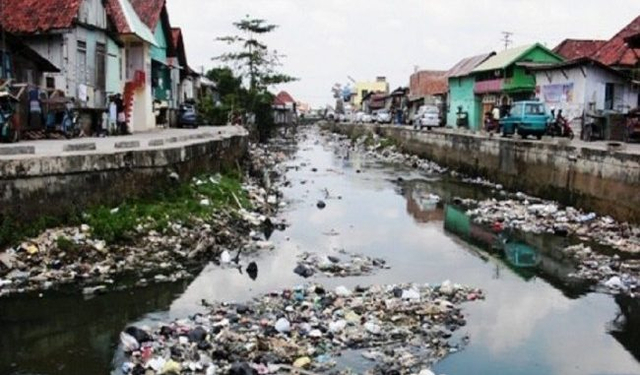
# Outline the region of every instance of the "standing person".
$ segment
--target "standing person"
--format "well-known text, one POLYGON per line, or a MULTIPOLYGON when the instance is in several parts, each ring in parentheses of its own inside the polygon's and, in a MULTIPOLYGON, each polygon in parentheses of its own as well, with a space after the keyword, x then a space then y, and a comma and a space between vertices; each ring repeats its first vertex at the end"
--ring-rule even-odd
POLYGON ((41 102, 40 97, 40 91, 38 87, 35 87, 28 91, 29 107, 29 129, 40 129, 43 125, 43 114, 41 102))
POLYGON ((115 97, 113 95, 109 97, 108 116, 108 134, 117 134, 118 124, 118 110, 115 97))
POLYGON ((116 99, 117 116, 117 120, 118 130, 121 135, 125 135, 129 133, 127 128, 125 112, 124 103, 120 94, 117 94, 116 99))

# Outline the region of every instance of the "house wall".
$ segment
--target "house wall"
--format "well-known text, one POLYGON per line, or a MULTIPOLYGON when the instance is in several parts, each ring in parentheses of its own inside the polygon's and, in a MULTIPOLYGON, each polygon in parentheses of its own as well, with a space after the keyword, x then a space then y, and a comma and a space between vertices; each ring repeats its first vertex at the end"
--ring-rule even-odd
POLYGON ((605 110, 605 89, 606 83, 614 83, 614 109, 624 113, 637 105, 638 90, 634 88, 621 77, 596 66, 586 66, 582 68, 576 67, 540 72, 536 72, 538 98, 549 106, 563 110, 563 115, 570 120, 582 117, 583 113, 591 107, 597 110, 605 110), (559 98, 549 97, 545 93, 552 85, 573 85, 572 90, 559 98))
POLYGON ((107 29, 107 16, 106 11, 103 5, 101 0, 84 0, 80 7, 79 14, 79 22, 84 24, 89 25, 105 30, 107 29))
MULTIPOLYGON (((107 15, 101 0, 84 0, 80 7, 78 18, 78 26, 66 32, 58 34, 52 33, 25 37, 24 41, 32 48, 59 68, 62 72, 54 74, 46 74, 45 77, 52 77, 55 81, 55 88, 64 92, 66 96, 78 97, 79 85, 83 84, 87 86, 87 101, 79 104, 89 108, 103 108, 105 104, 105 92, 96 86, 96 44, 101 43, 106 45, 109 39, 105 32, 107 25, 107 15), (78 41, 86 41, 86 70, 79 72, 78 57, 78 41)), ((103 82, 100 86, 107 86, 103 82)))
POLYGON ((449 110, 447 116, 447 126, 456 127, 457 113, 459 105, 464 111, 468 112, 469 116, 470 128, 475 129, 479 127, 475 120, 481 110, 480 98, 474 95, 475 78, 472 76, 467 76, 463 77, 455 77, 449 79, 449 110))
POLYGON ((383 92, 387 94, 389 93, 389 83, 385 81, 377 81, 373 82, 357 82, 355 85, 355 95, 353 101, 355 109, 360 109, 362 100, 364 96, 363 93, 364 91, 371 92, 383 92))
POLYGON ((127 66, 127 80, 132 80, 135 71, 144 71, 146 80, 144 87, 135 91, 133 108, 130 119, 131 132, 143 132, 155 128, 156 124, 153 109, 153 104, 151 78, 151 68, 150 45, 146 43, 128 43, 126 47, 128 49, 127 66))
POLYGON ((195 88, 194 82, 192 77, 187 77, 181 82, 180 87, 180 97, 179 101, 183 102, 187 99, 194 99, 195 97, 194 87, 195 88))
POLYGON ((65 42, 66 35, 62 34, 49 34, 35 37, 23 37, 23 41, 31 48, 48 60, 55 66, 60 69, 60 73, 46 73, 45 76, 50 77, 54 80, 54 86, 53 88, 65 91, 66 93, 66 73, 68 69, 65 42))
POLYGON ((123 92, 125 75, 124 70, 125 63, 123 49, 119 46, 111 39, 109 37, 107 44, 107 61, 106 65, 107 69, 106 86, 106 93, 107 97, 111 95, 123 92))

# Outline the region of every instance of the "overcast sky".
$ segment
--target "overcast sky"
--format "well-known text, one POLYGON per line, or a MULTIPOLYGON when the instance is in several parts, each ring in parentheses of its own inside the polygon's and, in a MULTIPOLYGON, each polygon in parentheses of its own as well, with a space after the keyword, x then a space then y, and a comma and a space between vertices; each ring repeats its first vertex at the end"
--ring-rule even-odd
POLYGON ((264 19, 281 26, 264 40, 270 47, 288 56, 284 61, 283 71, 301 80, 283 86, 295 99, 319 106, 332 102, 330 88, 335 83, 346 84, 348 75, 358 80, 371 80, 380 75, 387 76, 392 88, 407 84, 414 68, 447 70, 463 57, 504 49, 501 31, 512 31, 514 46, 539 42, 552 48, 565 38, 609 39, 640 14, 639 0, 357 0, 167 0, 172 25, 183 28, 189 63, 193 69, 210 68, 220 64, 210 59, 228 50, 227 46, 215 41, 215 37, 235 34, 232 23, 248 15, 264 19))

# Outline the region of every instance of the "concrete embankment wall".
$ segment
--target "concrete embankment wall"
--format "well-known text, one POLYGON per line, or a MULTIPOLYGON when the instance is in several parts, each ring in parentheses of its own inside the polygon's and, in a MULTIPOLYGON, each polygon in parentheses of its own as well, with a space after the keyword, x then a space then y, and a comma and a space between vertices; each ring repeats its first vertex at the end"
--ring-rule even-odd
POLYGON ((116 206, 128 198, 144 196, 175 183, 169 177, 172 172, 178 173, 181 180, 186 180, 197 174, 216 171, 237 166, 239 161, 246 155, 248 144, 248 135, 235 135, 233 136, 204 139, 167 147, 139 149, 119 152, 78 154, 49 157, 33 157, 18 158, 0 163, 0 223, 3 219, 16 220, 25 223, 45 216, 58 217, 72 213, 76 213, 89 206, 102 205, 110 207, 116 206))
POLYGON ((472 134, 448 132, 418 132, 406 127, 351 124, 323 124, 325 128, 350 136, 355 136, 373 132, 396 141, 404 151, 432 160, 444 166, 474 177, 480 176, 501 184, 509 189, 523 192, 614 217, 619 220, 640 223, 640 155, 628 152, 612 152, 587 146, 562 145, 556 142, 546 142, 505 139, 498 137, 489 138, 472 134))

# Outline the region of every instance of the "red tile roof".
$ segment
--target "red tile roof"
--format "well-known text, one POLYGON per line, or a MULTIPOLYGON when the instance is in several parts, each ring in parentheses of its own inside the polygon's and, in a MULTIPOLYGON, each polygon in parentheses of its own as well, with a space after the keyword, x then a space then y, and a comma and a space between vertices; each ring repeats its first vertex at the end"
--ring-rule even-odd
POLYGON ((142 21, 150 28, 152 32, 155 30, 160 18, 161 13, 165 5, 165 0, 130 0, 130 2, 134 8, 136 12, 142 21))
POLYGON ((109 17, 119 34, 126 34, 133 33, 126 19, 125 13, 121 6, 120 0, 105 0, 105 8, 107 13, 109 17))
POLYGON ((640 32, 640 15, 634 19, 634 20, 600 48, 593 56, 596 59, 606 65, 626 67, 634 67, 640 60, 640 49, 633 49, 628 46, 625 41, 625 38, 632 36, 640 32))
POLYGON ((175 27, 171 29, 172 39, 172 41, 175 49, 176 47, 176 50, 179 46, 180 39, 182 39, 182 32, 180 28, 175 28, 175 27))
POLYGON ((277 105, 284 105, 292 103, 295 103, 295 101, 289 93, 285 91, 281 91, 275 98, 274 100, 274 104, 277 105))
POLYGON ((568 60, 572 60, 586 57, 590 57, 600 49, 607 41, 603 40, 588 40, 566 39, 553 49, 553 52, 568 60))
POLYGON ((81 0, 0 0, 3 3, 0 11, 1 22, 7 31, 18 34, 29 34, 67 28, 71 27, 78 16, 81 0))
POLYGON ((410 96, 413 98, 446 93, 448 90, 448 81, 445 71, 440 71, 424 70, 412 74, 410 78, 410 96))

